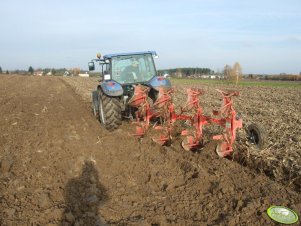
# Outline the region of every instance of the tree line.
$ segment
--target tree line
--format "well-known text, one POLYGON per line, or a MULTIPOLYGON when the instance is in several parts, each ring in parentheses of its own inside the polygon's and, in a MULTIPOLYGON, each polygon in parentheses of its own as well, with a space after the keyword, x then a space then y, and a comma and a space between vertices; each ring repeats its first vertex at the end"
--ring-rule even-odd
MULTIPOLYGON (((0 67, 0 74, 3 74, 2 67, 0 67)), ((9 74, 9 71, 7 69, 5 73, 8 74, 9 74)))
POLYGON ((278 75, 266 75, 262 77, 262 79, 269 80, 287 81, 301 81, 301 74, 297 75, 291 74, 282 74, 278 75))
POLYGON ((214 71, 209 68, 201 68, 195 67, 197 68, 177 68, 161 70, 158 70, 158 74, 162 75, 167 74, 171 75, 169 76, 180 77, 190 77, 202 75, 213 75, 214 73, 214 71))
MULTIPOLYGON (((220 78, 222 77, 223 79, 238 83, 243 77, 249 79, 273 80, 288 81, 301 81, 301 71, 299 75, 282 73, 278 75, 263 75, 249 74, 243 75, 241 65, 237 62, 232 66, 226 64, 223 69, 222 73, 215 72, 209 68, 198 68, 200 67, 192 68, 175 68, 162 70, 158 70, 158 74, 162 76, 165 74, 168 74, 172 77, 191 78, 195 78, 202 77, 202 75, 216 75, 220 78)), ((29 66, 28 70, 22 70, 4 71, 0 65, 0 74, 11 74, 32 75, 36 72, 41 72, 45 75, 51 72, 50 74, 60 76, 64 75, 67 70, 69 75, 73 75, 77 76, 78 74, 84 72, 79 68, 74 68, 70 69, 62 68, 57 69, 53 68, 43 68, 45 69, 39 68, 35 69, 31 66, 29 66)), ((100 73, 96 72, 92 73, 90 71, 90 76, 95 76, 99 77, 100 73)))
MULTIPOLYGON (((45 75, 49 73, 49 71, 51 75, 55 75, 59 76, 64 75, 65 72, 68 71, 74 72, 78 74, 79 73, 82 71, 78 68, 71 69, 69 70, 65 68, 57 68, 59 69, 53 68, 39 68, 35 69, 31 66, 28 66, 30 67, 26 70, 22 70, 16 69, 17 70, 6 71, 6 74, 13 74, 28 75, 32 75, 36 73, 41 73, 45 75)), ((1 66, 0 69, 0 73, 3 73, 2 70, 1 66)))

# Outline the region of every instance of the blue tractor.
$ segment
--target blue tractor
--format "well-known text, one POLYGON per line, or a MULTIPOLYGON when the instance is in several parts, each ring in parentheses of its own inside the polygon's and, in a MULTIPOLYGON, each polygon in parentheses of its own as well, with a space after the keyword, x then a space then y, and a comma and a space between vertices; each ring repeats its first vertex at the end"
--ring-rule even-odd
POLYGON ((102 75, 96 90, 92 92, 92 105, 94 114, 104 128, 111 131, 116 129, 120 125, 123 118, 134 118, 136 109, 128 104, 134 93, 135 86, 140 85, 149 87, 148 97, 148 101, 154 103, 158 96, 158 91, 160 87, 170 88, 171 84, 169 80, 158 75, 155 67, 154 58, 158 58, 158 57, 155 51, 147 51, 143 52, 124 53, 103 55, 102 59, 100 54, 97 54, 97 58, 88 63, 89 69, 91 71, 95 70, 95 63, 100 63, 102 75))

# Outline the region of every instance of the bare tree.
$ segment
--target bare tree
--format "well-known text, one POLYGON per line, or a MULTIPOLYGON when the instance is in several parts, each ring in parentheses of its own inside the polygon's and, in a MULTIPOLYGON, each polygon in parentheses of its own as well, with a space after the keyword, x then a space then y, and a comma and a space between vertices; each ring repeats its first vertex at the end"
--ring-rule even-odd
POLYGON ((225 80, 230 80, 231 76, 231 73, 232 69, 230 65, 225 65, 223 71, 223 73, 225 80))
POLYGON ((183 77, 182 73, 182 69, 181 68, 177 68, 176 71, 176 77, 181 78, 183 77))
POLYGON ((237 61, 233 66, 232 70, 231 71, 231 81, 235 81, 235 82, 237 85, 240 80, 242 76, 242 69, 239 63, 237 61))

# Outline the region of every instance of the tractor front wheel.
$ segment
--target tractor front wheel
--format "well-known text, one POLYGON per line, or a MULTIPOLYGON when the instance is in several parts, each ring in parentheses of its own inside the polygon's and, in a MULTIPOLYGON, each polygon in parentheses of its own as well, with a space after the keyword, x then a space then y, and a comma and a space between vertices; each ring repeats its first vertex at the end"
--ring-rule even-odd
POLYGON ((118 97, 112 97, 108 96, 102 92, 100 90, 99 95, 99 118, 102 126, 106 129, 110 131, 112 131, 118 128, 121 124, 121 106, 118 97))

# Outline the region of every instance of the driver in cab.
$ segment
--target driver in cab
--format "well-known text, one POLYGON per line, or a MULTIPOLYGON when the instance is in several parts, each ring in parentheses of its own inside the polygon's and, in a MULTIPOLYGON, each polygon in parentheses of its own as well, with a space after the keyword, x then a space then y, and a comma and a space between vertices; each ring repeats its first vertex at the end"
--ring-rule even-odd
POLYGON ((137 60, 133 60, 130 65, 125 68, 123 72, 123 77, 127 79, 125 80, 131 80, 133 79, 135 81, 139 79, 137 78, 141 77, 139 75, 139 62, 137 60))

